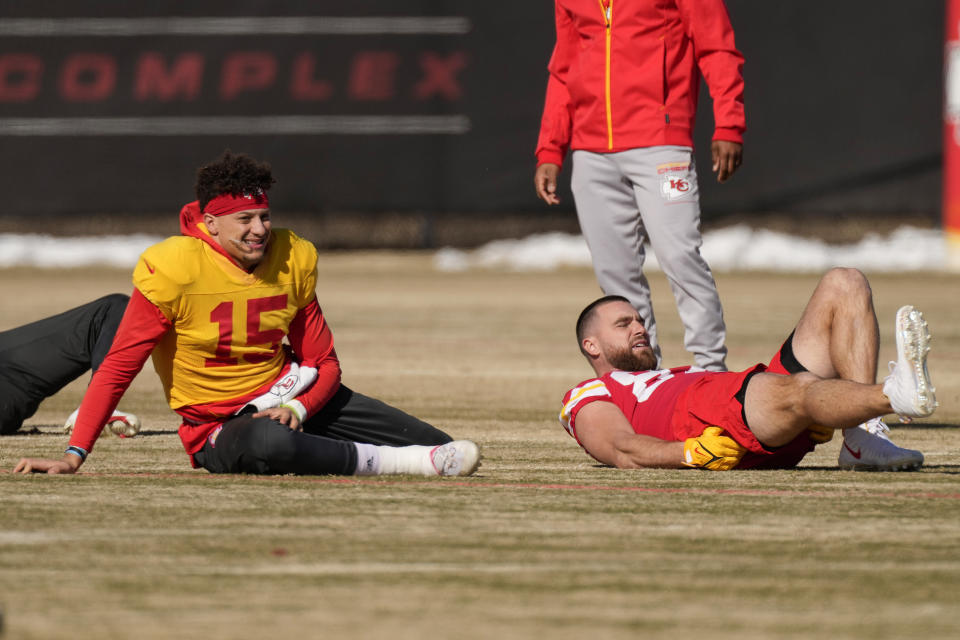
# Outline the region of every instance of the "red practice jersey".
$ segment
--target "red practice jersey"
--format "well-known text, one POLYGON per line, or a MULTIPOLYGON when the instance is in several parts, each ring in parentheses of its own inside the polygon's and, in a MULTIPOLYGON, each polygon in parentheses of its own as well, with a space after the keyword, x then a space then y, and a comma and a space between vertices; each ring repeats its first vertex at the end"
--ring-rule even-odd
POLYGON ((757 365, 741 372, 710 372, 694 367, 632 372, 616 371, 582 382, 565 394, 559 419, 566 431, 580 443, 575 422, 579 411, 590 402, 602 401, 614 404, 627 418, 635 433, 654 437, 667 441, 681 441, 700 435, 708 426, 720 426, 731 437, 748 450, 737 468, 792 468, 815 446, 805 431, 787 445, 776 449, 769 449, 759 442, 746 424, 743 406, 737 396, 751 374, 765 371, 764 365, 757 365))
POLYGON ((697 367, 681 367, 673 369, 634 372, 614 371, 601 377, 584 381, 572 389, 564 396, 560 422, 570 435, 579 441, 576 431, 576 417, 581 409, 592 402, 601 401, 614 403, 627 418, 636 433, 655 437, 663 440, 674 441, 679 439, 673 429, 672 421, 677 400, 681 393, 709 373, 697 367))

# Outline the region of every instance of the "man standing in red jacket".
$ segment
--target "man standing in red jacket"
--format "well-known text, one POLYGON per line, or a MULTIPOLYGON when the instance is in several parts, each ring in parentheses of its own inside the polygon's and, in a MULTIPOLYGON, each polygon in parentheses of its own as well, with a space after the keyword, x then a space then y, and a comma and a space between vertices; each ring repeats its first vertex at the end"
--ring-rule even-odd
POLYGON ((557 204, 556 181, 567 150, 573 150, 572 189, 582 231, 591 251, 595 272, 604 293, 625 296, 644 319, 652 346, 659 360, 656 329, 648 282, 643 272, 645 241, 649 241, 672 288, 685 329, 685 345, 701 368, 718 371, 726 370, 725 323, 712 272, 701 255, 700 214, 692 136, 701 73, 714 101, 713 169, 720 183, 729 179, 741 164, 744 123, 742 56, 735 47, 733 30, 722 0, 555 0, 557 40, 549 66, 550 75, 537 149, 535 184, 538 197, 550 204, 557 204))

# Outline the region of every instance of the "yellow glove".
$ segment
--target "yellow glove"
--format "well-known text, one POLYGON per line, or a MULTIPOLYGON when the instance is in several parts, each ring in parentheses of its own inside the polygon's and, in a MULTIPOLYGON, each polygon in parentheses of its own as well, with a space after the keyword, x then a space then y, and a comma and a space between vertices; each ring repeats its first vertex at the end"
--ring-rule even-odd
POLYGON ((706 428, 700 436, 687 439, 684 443, 684 459, 682 464, 686 466, 712 470, 729 470, 737 466, 747 450, 730 437, 725 435, 723 428, 716 426, 706 428))
POLYGON ((807 430, 809 438, 816 444, 822 444, 830 441, 834 435, 834 429, 815 424, 810 426, 807 430))

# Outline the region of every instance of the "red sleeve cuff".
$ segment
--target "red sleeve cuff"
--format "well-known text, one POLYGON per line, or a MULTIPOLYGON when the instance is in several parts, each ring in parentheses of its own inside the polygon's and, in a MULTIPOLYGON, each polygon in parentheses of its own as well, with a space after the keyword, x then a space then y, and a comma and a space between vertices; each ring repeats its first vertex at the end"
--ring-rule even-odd
POLYGON ((743 144, 743 131, 739 129, 733 128, 717 127, 715 131, 712 139, 716 141, 718 140, 734 142, 741 144, 743 144))
POLYGON ((564 154, 560 152, 544 150, 537 153, 537 167, 538 167, 544 164, 555 164, 561 167, 563 166, 564 154))

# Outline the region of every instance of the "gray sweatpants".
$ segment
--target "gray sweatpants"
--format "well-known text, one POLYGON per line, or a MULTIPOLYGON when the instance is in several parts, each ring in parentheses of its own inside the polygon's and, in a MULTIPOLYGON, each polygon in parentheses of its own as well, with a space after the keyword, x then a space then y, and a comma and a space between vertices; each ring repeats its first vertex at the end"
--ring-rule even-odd
POLYGON ((643 272, 645 257, 644 242, 648 240, 671 287, 685 331, 683 342, 698 366, 711 370, 726 370, 725 325, 720 301, 711 271, 701 254, 700 212, 696 171, 691 147, 658 146, 613 153, 597 153, 579 150, 573 152, 572 186, 580 227, 590 250, 597 279, 605 294, 625 296, 644 318, 651 342, 659 356, 655 318, 651 303, 649 283, 643 272))

